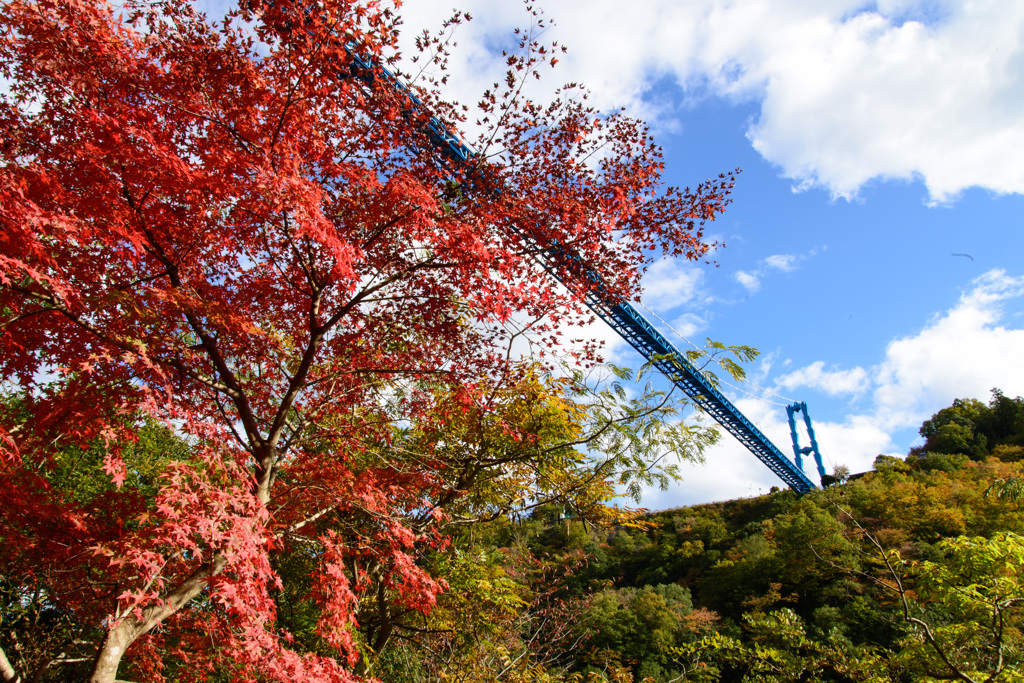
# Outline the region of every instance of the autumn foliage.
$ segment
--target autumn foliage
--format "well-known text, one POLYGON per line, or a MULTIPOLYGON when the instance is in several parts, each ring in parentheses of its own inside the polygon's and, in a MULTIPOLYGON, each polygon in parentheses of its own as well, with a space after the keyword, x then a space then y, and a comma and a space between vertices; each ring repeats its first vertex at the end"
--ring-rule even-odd
MULTIPOLYGON (((534 342, 557 345, 557 326, 584 321, 587 280, 559 287, 532 257, 555 246, 593 266, 615 297, 634 297, 645 265, 660 254, 698 258, 705 253, 700 226, 726 204, 729 177, 688 190, 663 187, 661 155, 639 122, 592 111, 572 87, 544 105, 525 98, 522 83, 552 61, 548 48, 526 39, 510 58, 507 80, 483 95, 475 110, 477 160, 459 166, 433 145, 424 129, 426 110, 458 127, 465 115, 429 82, 413 85, 426 107, 415 112, 387 81, 352 77, 352 53, 394 66, 397 15, 375 2, 268 3, 242 7, 215 24, 182 0, 114 6, 91 0, 13 0, 0 7, 0 69, 7 85, 0 97, 0 368, 6 398, 0 422, 0 569, 5 593, 21 606, 40 604, 40 650, 4 653, 4 677, 75 664, 95 681, 111 681, 126 664, 140 680, 161 680, 170 657, 184 664, 174 677, 189 679, 349 681, 359 678, 356 614, 371 590, 401 610, 429 611, 444 584, 417 558, 445 545, 447 517, 503 459, 477 460, 449 440, 406 436, 442 433, 445 421, 500 410, 502 393, 531 380, 504 348, 525 319, 534 342), (308 598, 317 604, 317 648, 299 648, 277 619, 278 553, 302 548, 311 563, 308 598)), ((491 420, 513 444, 541 439, 530 420, 491 420)), ((594 357, 591 343, 575 349, 584 363, 594 357)))

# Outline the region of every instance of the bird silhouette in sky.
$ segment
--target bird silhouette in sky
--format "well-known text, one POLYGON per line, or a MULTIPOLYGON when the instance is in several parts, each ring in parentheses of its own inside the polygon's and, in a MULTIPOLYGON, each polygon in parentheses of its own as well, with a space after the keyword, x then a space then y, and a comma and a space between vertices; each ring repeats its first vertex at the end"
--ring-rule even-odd
POLYGON ((964 253, 952 253, 951 255, 955 257, 965 257, 969 259, 973 262, 975 260, 970 254, 964 253))

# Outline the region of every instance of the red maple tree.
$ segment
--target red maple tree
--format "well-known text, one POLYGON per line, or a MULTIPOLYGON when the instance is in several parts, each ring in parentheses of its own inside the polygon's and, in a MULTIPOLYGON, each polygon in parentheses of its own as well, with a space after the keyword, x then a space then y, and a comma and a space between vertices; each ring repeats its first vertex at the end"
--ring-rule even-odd
MULTIPOLYGON (((572 87, 544 106, 523 96, 522 83, 554 58, 529 36, 508 59, 509 75, 477 104, 479 155, 469 164, 454 163, 430 141, 427 111, 457 126, 464 114, 431 84, 415 89, 420 109, 387 81, 353 76, 353 53, 386 65, 396 60, 396 11, 375 1, 333 0, 246 5, 215 25, 184 0, 109 5, 101 0, 12 0, 0 8, 0 68, 8 84, 0 99, 0 368, 7 397, 0 421, 0 574, 13 605, 45 601, 48 619, 78 624, 35 664, 41 671, 86 659, 92 681, 113 681, 125 654, 142 676, 160 679, 159 648, 180 654, 197 680, 229 661, 233 679, 350 681, 357 654, 351 638, 356 602, 374 580, 409 608, 427 610, 443 584, 416 564, 416 546, 444 544, 444 525, 427 523, 465 493, 446 473, 447 464, 387 450, 397 428, 437 417, 438 406, 483 405, 480 392, 509 376, 505 323, 516 314, 546 321, 533 327, 538 340, 555 340, 554 325, 585 320, 586 280, 559 288, 533 258, 537 249, 569 250, 602 275, 612 296, 635 297, 644 265, 659 253, 697 258, 705 253, 700 226, 726 204, 731 177, 682 191, 661 185, 661 155, 639 122, 592 111, 572 87), (303 538, 317 548, 312 599, 320 604, 319 633, 334 654, 300 652, 275 621, 273 557, 291 538, 303 538), (135 456, 142 424, 165 424, 163 443, 185 444, 148 476, 135 456), (71 452, 96 454, 110 485, 84 490, 65 465, 71 452), (337 534, 314 523, 327 513, 362 521, 337 534)), ((0 671, 7 680, 28 679, 30 652, 0 655, 0 671)))

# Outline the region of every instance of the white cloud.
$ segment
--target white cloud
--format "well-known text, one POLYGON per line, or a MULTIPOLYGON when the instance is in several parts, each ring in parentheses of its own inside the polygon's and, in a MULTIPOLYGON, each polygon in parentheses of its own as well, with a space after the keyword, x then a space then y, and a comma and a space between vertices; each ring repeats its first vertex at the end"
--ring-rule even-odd
POLYGON ((748 60, 743 60, 744 75, 738 84, 721 84, 725 90, 760 88, 761 114, 747 133, 753 145, 765 158, 776 163, 802 187, 824 185, 836 196, 852 196, 873 178, 923 178, 934 201, 948 201, 966 187, 981 186, 999 192, 1024 192, 1024 164, 1010 150, 1024 146, 1022 75, 1015 63, 1021 59, 1024 5, 992 1, 953 5, 943 20, 929 26, 912 20, 902 23, 877 12, 863 12, 843 20, 820 12, 808 13, 778 28, 772 37, 761 36, 748 60))
POLYGON ((669 310, 702 298, 701 291, 705 283, 705 271, 698 266, 688 264, 684 261, 676 259, 661 259, 651 265, 645 274, 642 282, 644 303, 651 308, 669 310))
MULTIPOLYGON (((774 474, 733 437, 723 430, 722 442, 707 451, 705 464, 684 463, 680 466, 683 481, 666 491, 649 490, 645 492, 644 505, 652 509, 661 509, 717 500, 725 500, 767 493, 772 486, 785 486, 774 474)), ((755 399, 744 398, 736 401, 736 406, 775 443, 789 453, 788 428, 783 410, 781 419, 773 407, 755 399), (784 435, 787 441, 779 441, 784 435)))
POLYGON ((822 391, 830 396, 837 396, 845 394, 858 395, 867 390, 870 384, 867 371, 859 367, 847 370, 825 370, 825 361, 816 361, 810 365, 791 372, 776 380, 777 386, 788 391, 801 387, 806 387, 822 391))
MULTIPOLYGON (((683 481, 665 492, 652 490, 645 493, 645 506, 656 509, 766 494, 772 486, 784 487, 781 481, 732 436, 724 434, 721 442, 706 454, 706 465, 686 464, 682 465, 683 481)), ((821 447, 825 472, 830 474, 836 465, 847 465, 854 473, 870 470, 875 457, 881 453, 891 452, 894 445, 889 434, 869 416, 856 415, 847 418, 841 423, 814 420, 815 433, 821 447)), ((734 403, 788 458, 792 453, 790 433, 785 411, 757 399, 741 398, 734 403)), ((806 457, 802 466, 809 479, 818 483, 818 474, 813 458, 806 457)), ((807 446, 808 440, 801 421, 798 428, 802 446, 807 446)))
POLYGON ((699 315, 692 313, 685 313, 672 321, 672 328, 680 335, 687 338, 692 338, 707 327, 707 321, 699 315))
MULTIPOLYGON (((913 427, 958 397, 986 398, 991 388, 1001 388, 1008 396, 1024 395, 1024 365, 1016 361, 1024 347, 1024 330, 1007 324, 1007 309, 1012 300, 1024 298, 1024 276, 1013 276, 995 269, 974 280, 956 304, 916 333, 889 342, 879 363, 872 368, 828 369, 822 360, 782 375, 774 385, 782 391, 802 387, 819 390, 830 396, 866 394, 871 402, 859 411, 850 411, 839 421, 812 416, 827 473, 837 464, 847 465, 853 472, 868 471, 878 453, 903 454, 909 444, 897 444, 893 434, 913 427)), ((684 482, 668 492, 650 492, 644 503, 652 509, 754 495, 780 484, 771 472, 730 436, 707 453, 707 465, 684 466, 684 482)), ((744 397, 734 402, 788 457, 791 443, 784 409, 764 401, 744 397)), ((811 479, 817 481, 813 463, 805 460, 804 468, 811 479)), ((808 444, 802 426, 799 431, 802 445, 808 444)))
MULTIPOLYGON (((870 471, 874 460, 879 454, 891 454, 897 452, 899 448, 888 431, 872 415, 849 415, 840 423, 825 421, 817 421, 813 423, 819 447, 822 452, 825 470, 831 474, 836 465, 845 465, 854 473, 870 471)), ((805 468, 812 480, 817 481, 817 477, 810 474, 815 466, 805 461, 805 468)), ((801 431, 801 444, 806 444, 806 440, 801 431)))
POLYGON ((755 293, 760 289, 762 280, 774 271, 789 273, 795 271, 801 262, 817 254, 819 249, 815 247, 806 254, 777 254, 768 256, 760 262, 760 267, 751 271, 740 270, 733 274, 734 279, 738 282, 750 293, 755 293))
POLYGON ((741 270, 735 273, 734 277, 748 292, 752 293, 758 291, 760 287, 760 280, 757 274, 741 270))
POLYGON ((991 388, 998 387, 1010 395, 1024 394, 1024 364, 1018 362, 1024 343, 1024 330, 1007 327, 1004 322, 1004 301, 1024 296, 1024 277, 1014 277, 996 269, 974 280, 972 289, 963 295, 957 305, 914 335, 889 342, 884 360, 877 370, 874 398, 880 419, 890 426, 914 425, 958 397, 986 398, 991 388))
MULTIPOLYGON (((836 196, 852 197, 871 179, 924 179, 933 201, 949 201, 965 188, 979 186, 1001 193, 1024 192, 1024 157, 1014 151, 1024 148, 1024 3, 1001 0, 905 0, 871 3, 860 0, 693 0, 648 0, 641 9, 614 0, 545 0, 544 9, 557 24, 544 35, 571 48, 549 86, 580 80, 594 90, 593 102, 604 110, 624 106, 636 116, 662 118, 661 125, 676 126, 674 108, 650 97, 651 84, 669 79, 682 84, 691 98, 710 95, 759 104, 760 111, 747 130, 751 144, 800 188, 822 186, 836 196)), ((500 48, 509 45, 509 28, 527 22, 520 4, 466 0, 477 20, 458 31, 451 93, 467 103, 476 102, 481 90, 501 78, 500 48)), ((439 26, 449 7, 432 1, 404 5, 409 42, 421 26, 439 26)))
POLYGON ((767 267, 774 268, 783 272, 791 272, 796 270, 798 261, 803 259, 794 254, 780 254, 769 256, 763 260, 767 267))
MULTIPOLYGON (((705 464, 685 464, 681 466, 683 481, 666 491, 650 490, 645 492, 644 505, 652 509, 661 509, 718 500, 725 500, 764 494, 773 486, 784 487, 781 481, 743 446, 730 435, 724 433, 722 442, 708 451, 705 464)), ((890 435, 871 415, 851 415, 841 423, 815 420, 813 424, 823 457, 825 473, 831 473, 836 465, 846 465, 853 472, 869 471, 877 454, 893 452, 895 446, 890 435)), ((741 398, 734 403, 788 458, 792 454, 790 433, 785 411, 757 399, 741 398)), ((819 475, 812 457, 805 457, 803 465, 807 477, 817 484, 819 475)), ((802 422, 798 426, 801 446, 809 444, 802 422)))

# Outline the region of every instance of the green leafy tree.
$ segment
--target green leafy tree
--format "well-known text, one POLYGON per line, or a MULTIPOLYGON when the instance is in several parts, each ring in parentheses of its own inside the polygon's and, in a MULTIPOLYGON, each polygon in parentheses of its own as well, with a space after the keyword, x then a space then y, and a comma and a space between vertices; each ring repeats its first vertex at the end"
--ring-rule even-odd
POLYGON ((998 389, 993 389, 991 399, 987 405, 976 399, 956 399, 951 406, 940 410, 921 425, 920 433, 926 443, 915 451, 948 454, 964 454, 975 460, 980 460, 994 452, 998 446, 1024 446, 1024 397, 1009 398, 998 389))
POLYGON ((921 450, 925 452, 946 453, 958 453, 968 455, 975 459, 980 459, 988 454, 988 440, 981 427, 988 410, 986 405, 976 399, 956 399, 951 406, 940 410, 922 424, 918 433, 927 440, 921 450))
POLYGON ((665 681, 680 674, 672 668, 672 649, 686 640, 691 627, 686 618, 693 612, 690 591, 675 584, 663 584, 638 588, 607 589, 595 595, 584 616, 591 661, 606 659, 608 653, 613 651, 622 662, 631 666, 639 679, 650 677, 653 681, 665 681))
POLYGON ((764 683, 807 683, 820 681, 881 683, 886 680, 884 662, 871 649, 855 648, 837 634, 830 634, 823 640, 816 640, 808 636, 805 624, 792 609, 786 608, 764 614, 750 614, 743 617, 748 636, 744 639, 717 633, 677 649, 675 653, 681 666, 685 667, 685 680, 710 683, 725 680, 764 683))
POLYGON ((1024 544, 1024 537, 1011 533, 1003 533, 991 538, 961 537, 944 540, 938 545, 942 555, 939 559, 909 566, 906 579, 914 588, 913 595, 898 572, 905 565, 895 553, 886 561, 903 604, 905 619, 911 627, 898 658, 909 670, 934 680, 987 681, 1024 681, 1024 544))
POLYGON ((833 566, 848 566, 854 562, 855 551, 844 536, 841 528, 835 517, 808 498, 788 512, 775 518, 769 535, 772 546, 779 562, 779 576, 788 590, 795 590, 806 596, 816 593, 833 584, 840 575, 833 566))

